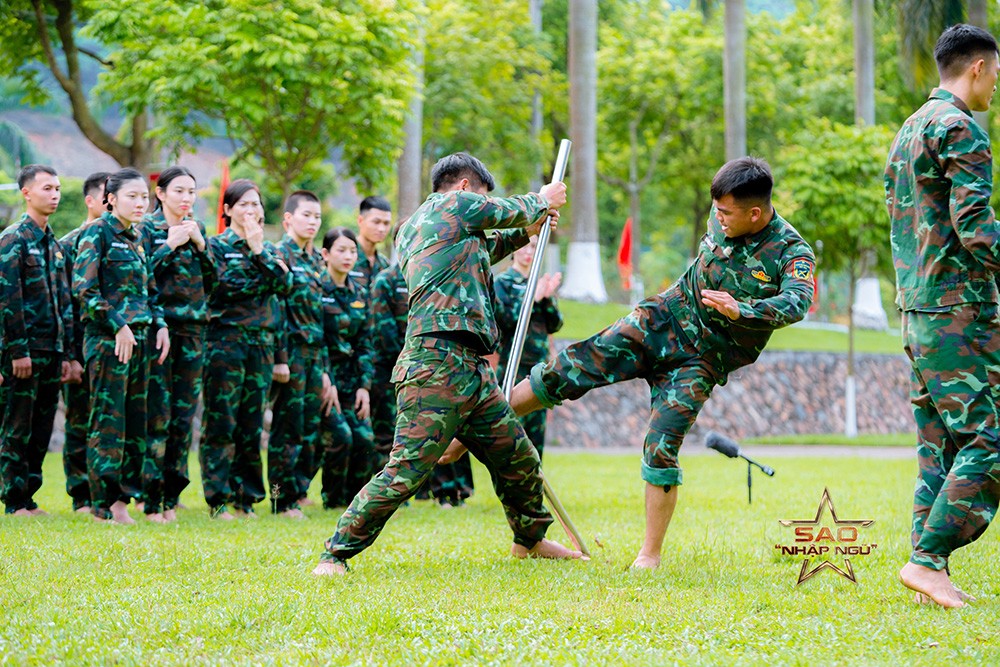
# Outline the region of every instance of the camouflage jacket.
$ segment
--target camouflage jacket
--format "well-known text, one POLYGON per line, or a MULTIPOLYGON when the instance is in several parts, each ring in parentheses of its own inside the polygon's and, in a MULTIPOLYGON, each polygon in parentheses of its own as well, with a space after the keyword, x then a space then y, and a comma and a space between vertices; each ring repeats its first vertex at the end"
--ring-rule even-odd
MULTIPOLYGON (((230 228, 221 234, 208 239, 208 247, 217 271, 217 285, 209 300, 210 316, 209 339, 261 346, 274 346, 279 317, 279 297, 287 296, 291 285, 291 275, 278 263, 273 245, 265 243, 262 253, 254 255, 245 241, 230 228)), ((276 354, 274 363, 287 363, 287 358, 281 360, 276 354)))
POLYGON ((520 229, 506 230, 488 237, 484 232, 489 229, 527 227, 547 213, 547 202, 538 193, 506 198, 495 198, 464 191, 432 193, 400 229, 397 242, 401 267, 410 295, 407 336, 416 336, 439 332, 469 332, 481 341, 483 350, 496 350, 498 331, 493 313, 494 289, 490 266, 528 242, 527 232, 520 229))
POLYGON ((73 326, 71 300, 65 270, 65 254, 48 225, 43 231, 26 213, 19 221, 0 234, 0 329, 2 333, 2 349, 12 359, 30 357, 31 350, 59 353, 67 360, 75 358, 72 346, 73 326))
MULTIPOLYGON (((291 286, 289 292, 281 301, 279 329, 278 358, 287 359, 287 351, 290 346, 320 348, 325 352, 324 340, 323 277, 327 274, 321 254, 314 249, 307 251, 301 248, 287 233, 276 247, 276 254, 289 268, 291 276, 291 286)), ((324 357, 323 366, 327 365, 324 357)))
MULTIPOLYGON (((510 355, 514 335, 524 298, 528 279, 511 266, 509 269, 498 275, 495 282, 496 296, 496 317, 501 337, 498 375, 502 376, 510 355)), ((526 374, 535 363, 546 361, 549 355, 549 336, 560 330, 564 321, 553 298, 546 298, 534 303, 526 334, 519 367, 526 374)))
POLYGON ((77 251, 75 259, 73 288, 83 303, 81 316, 87 336, 111 338, 124 326, 151 326, 161 328, 166 326, 158 300, 157 286, 148 259, 151 253, 148 239, 135 224, 127 228, 110 212, 105 212, 102 217, 82 230, 77 241, 77 251))
POLYGON ((358 258, 353 269, 349 274, 356 284, 367 292, 370 297, 372 283, 377 275, 389 267, 389 261, 376 250, 374 261, 370 261, 358 242, 358 258))
POLYGON ((897 283, 897 304, 901 310, 943 310, 958 303, 998 302, 998 292, 993 273, 1000 270, 1000 230, 989 202, 992 191, 992 161, 989 137, 973 118, 967 105, 947 90, 935 89, 926 103, 906 121, 897 134, 890 150, 884 178, 887 205, 891 221, 891 240, 897 283))
POLYGON ((812 303, 814 292, 813 278, 815 262, 812 250, 793 227, 776 212, 768 225, 758 232, 731 239, 726 237, 716 219, 714 207, 708 222, 708 231, 702 239, 695 260, 682 277, 665 292, 667 306, 680 325, 688 341, 693 344, 721 375, 722 382, 726 373, 754 362, 766 345, 773 331, 803 319, 812 303), (701 303, 701 292, 705 289, 726 291, 739 302, 740 318, 733 320, 701 303))
MULTIPOLYGON (((62 237, 60 241, 65 259, 65 269, 67 284, 71 287, 73 283, 73 275, 80 235, 83 229, 93 223, 85 222, 62 237)), ((73 329, 73 338, 71 342, 74 357, 82 362, 84 358, 83 353, 83 345, 84 329, 82 321, 83 303, 78 293, 70 288, 70 297, 72 309, 73 329)))
POLYGON ((207 237, 204 225, 199 220, 198 225, 206 242, 206 249, 202 253, 190 240, 172 251, 166 243, 169 226, 161 209, 143 218, 142 230, 149 237, 152 254, 150 263, 157 283, 159 298, 168 326, 175 331, 181 328, 201 328, 209 322, 208 298, 216 286, 216 269, 207 245, 207 237))
POLYGON ((395 364, 402 349, 406 333, 409 293, 402 275, 399 265, 395 264, 380 272, 374 279, 370 295, 375 349, 375 366, 390 370, 395 364))
POLYGON ((337 286, 327 272, 324 276, 322 301, 324 312, 324 329, 331 370, 330 377, 338 389, 353 390, 360 388, 370 389, 374 372, 374 349, 367 293, 348 276, 344 287, 337 286))

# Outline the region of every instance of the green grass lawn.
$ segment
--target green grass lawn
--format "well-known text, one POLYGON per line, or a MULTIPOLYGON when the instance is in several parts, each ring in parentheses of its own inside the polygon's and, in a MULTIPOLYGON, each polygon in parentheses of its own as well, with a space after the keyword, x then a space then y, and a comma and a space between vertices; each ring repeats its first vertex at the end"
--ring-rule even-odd
MULTIPOLYGON (((564 325, 556 337, 573 341, 584 339, 631 311, 628 305, 612 303, 594 304, 563 300, 558 303, 564 318, 564 325)), ((772 351, 785 350, 799 351, 848 352, 848 335, 841 332, 797 327, 793 326, 778 330, 773 334, 767 349, 772 351)), ((855 336, 856 351, 860 353, 903 354, 902 343, 898 332, 884 332, 857 330, 855 336)))
MULTIPOLYGON (((198 492, 189 490, 177 525, 101 526, 69 511, 58 456, 49 456, 39 501, 54 513, 48 518, 20 520, 0 516, 0 665, 78 664, 155 665, 177 664, 608 665, 1000 664, 1000 630, 996 620, 1000 591, 995 565, 1000 559, 996 528, 952 559, 953 577, 979 601, 957 613, 914 605, 895 577, 908 555, 908 525, 915 464, 910 461, 873 461, 857 458, 779 459, 775 478, 756 477, 754 505, 746 505, 745 467, 717 456, 690 456, 685 461, 685 482, 661 568, 653 573, 626 570, 638 547, 643 525, 638 456, 547 452, 548 476, 596 554, 592 562, 520 562, 506 555, 511 538, 483 469, 476 469, 479 492, 464 509, 442 510, 424 502, 400 511, 373 548, 352 561, 353 572, 343 579, 314 579, 309 573, 337 516, 308 507, 309 521, 291 522, 266 516, 255 522, 211 523, 198 492), (875 519, 861 538, 878 546, 872 556, 853 559, 857 585, 827 571, 796 587, 801 558, 779 556, 773 545, 792 542, 792 532, 777 520, 812 518, 824 486, 829 488, 841 519, 875 519)), ((558 526, 549 534, 563 540, 558 526)))

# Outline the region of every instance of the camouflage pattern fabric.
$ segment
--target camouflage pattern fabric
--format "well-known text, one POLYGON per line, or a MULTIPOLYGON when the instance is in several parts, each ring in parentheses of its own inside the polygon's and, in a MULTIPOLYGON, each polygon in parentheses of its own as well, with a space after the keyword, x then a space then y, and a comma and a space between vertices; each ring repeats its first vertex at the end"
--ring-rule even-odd
POLYGON ((397 241, 401 268, 410 294, 406 341, 391 378, 396 385, 398 414, 394 444, 388 463, 355 497, 326 546, 323 560, 345 561, 373 543, 394 511, 419 490, 452 438, 459 435, 473 454, 487 465, 517 543, 530 548, 543 537, 552 520, 543 504, 539 457, 498 388, 495 375, 479 352, 496 348, 497 330, 493 315, 493 283, 489 265, 529 241, 525 230, 503 231, 488 238, 483 231, 496 227, 526 227, 543 216, 549 207, 543 197, 536 194, 499 199, 462 191, 432 194, 401 228, 397 241), (436 336, 457 333, 475 341, 478 350, 436 336))
POLYGON ((578 397, 594 388, 634 378, 644 378, 651 386, 651 417, 645 441, 642 479, 654 485, 679 485, 683 481, 676 457, 684 437, 716 385, 724 384, 729 373, 756 360, 774 330, 803 319, 812 301, 814 260, 811 250, 790 224, 776 213, 768 225, 759 232, 734 239, 725 238, 713 211, 696 259, 684 275, 665 292, 640 302, 630 314, 588 339, 569 346, 548 363, 536 365, 531 372, 531 388, 546 408, 578 397), (740 318, 733 321, 701 303, 702 289, 726 290, 739 302, 740 318))
POLYGON ((71 340, 73 333, 72 314, 62 248, 47 225, 43 231, 27 214, 0 235, 0 349, 0 365, 5 381, 0 390, 0 497, 8 513, 37 507, 32 497, 42 483, 42 465, 51 435, 58 399, 62 361, 72 359, 71 340), (26 357, 32 360, 32 377, 23 379, 14 378, 11 361, 26 357))
POLYGON ((542 503, 542 482, 538 455, 499 389, 492 369, 480 355, 453 343, 429 337, 408 338, 394 375, 397 382, 399 412, 396 441, 388 463, 358 494, 342 517, 321 558, 326 561, 344 562, 372 544, 396 509, 412 496, 430 475, 438 459, 454 436, 460 436, 470 452, 490 470, 494 487, 514 536, 514 542, 529 548, 543 538, 552 518, 542 503))
POLYGON ((389 260, 376 250, 374 259, 369 259, 358 243, 358 257, 354 267, 349 273, 350 278, 361 288, 370 295, 373 283, 376 277, 390 266, 389 260))
POLYGON ((995 387, 1000 379, 996 273, 1000 268, 1000 229, 989 203, 992 192, 992 160, 988 134, 975 122, 967 105, 948 91, 935 88, 928 101, 904 123, 892 144, 885 173, 886 198, 892 225, 891 238, 897 282, 897 303, 903 312, 904 347, 912 367, 911 401, 918 431, 918 473, 914 496, 911 562, 936 570, 946 569, 951 554, 984 534, 1000 503, 1000 454, 995 387))
MULTIPOLYGON (((209 297, 215 289, 217 278, 215 261, 207 243, 205 252, 199 251, 195 244, 189 240, 172 251, 166 242, 169 226, 161 209, 144 217, 141 230, 148 237, 151 250, 150 264, 157 283, 159 305, 171 331, 185 329, 193 334, 200 332, 209 321, 209 297)), ((205 226, 201 221, 196 221, 201 232, 206 237, 205 226)))
POLYGON ((210 321, 207 337, 207 353, 204 381, 205 408, 202 443, 199 451, 206 501, 213 512, 221 512, 230 504, 239 510, 248 511, 265 497, 260 455, 264 405, 272 379, 275 356, 276 329, 280 320, 279 298, 288 295, 292 276, 277 261, 273 247, 266 243, 261 254, 252 254, 246 242, 229 228, 223 233, 208 240, 208 246, 216 265, 218 282, 210 298, 210 321))
POLYGON ((385 465, 392 447, 396 420, 396 404, 395 389, 391 381, 392 370, 402 349, 405 337, 409 294, 398 263, 379 273, 372 284, 371 295, 373 338, 375 346, 374 369, 371 392, 372 425, 377 459, 375 468, 379 469, 385 465))
POLYGON ((429 489, 435 500, 441 504, 460 505, 474 493, 474 485, 472 471, 471 460, 469 456, 465 456, 450 464, 437 464, 429 480, 429 489))
MULTIPOLYGON (((369 303, 366 293, 349 275, 343 287, 336 285, 327 275, 322 302, 324 307, 325 327, 329 332, 327 348, 331 366, 330 374, 337 386, 341 409, 341 415, 334 411, 324 420, 322 473, 324 505, 331 506, 343 505, 359 491, 375 472, 376 459, 374 437, 370 419, 360 419, 354 410, 356 392, 362 388, 370 390, 374 371, 374 350, 369 303)), ((315 470, 305 470, 300 466, 300 475, 315 474, 315 470)))
MULTIPOLYGON (((85 373, 82 383, 63 385, 63 399, 65 407, 63 461, 67 494, 71 497, 73 510, 90 506, 89 476, 87 469, 87 443, 89 435, 90 403, 89 379, 85 373)), ((82 304, 77 294, 71 291, 71 298, 74 334, 71 343, 73 357, 83 362, 83 340, 84 330, 81 318, 82 304)), ((60 244, 63 248, 68 284, 72 284, 78 241, 83 224, 60 239, 60 244)))
MULTIPOLYGON (((496 278, 496 317, 501 339, 497 373, 500 378, 504 378, 519 316, 525 296, 527 277, 511 267, 496 278)), ((531 368, 536 364, 548 360, 550 349, 550 336, 561 329, 563 321, 554 298, 546 298, 534 304, 526 333, 521 357, 515 381, 519 381, 529 376, 531 368)), ((529 438, 542 457, 544 448, 547 410, 540 410, 521 417, 522 424, 529 438)))

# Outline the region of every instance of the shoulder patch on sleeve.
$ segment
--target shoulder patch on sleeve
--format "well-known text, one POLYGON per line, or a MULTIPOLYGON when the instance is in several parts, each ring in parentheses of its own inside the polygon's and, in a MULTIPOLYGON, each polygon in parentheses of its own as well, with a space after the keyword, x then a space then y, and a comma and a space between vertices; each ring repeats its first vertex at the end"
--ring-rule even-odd
POLYGON ((812 263, 804 259, 798 259, 793 264, 793 275, 796 279, 803 280, 811 280, 813 271, 812 267, 812 263))

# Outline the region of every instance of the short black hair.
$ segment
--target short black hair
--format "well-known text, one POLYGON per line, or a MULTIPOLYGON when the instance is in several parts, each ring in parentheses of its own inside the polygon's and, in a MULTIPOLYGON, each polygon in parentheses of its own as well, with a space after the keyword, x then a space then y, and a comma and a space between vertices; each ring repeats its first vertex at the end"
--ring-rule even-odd
POLYGON ((951 80, 958 76, 976 60, 997 54, 998 48, 996 39, 987 31, 981 28, 965 24, 957 24, 946 29, 938 39, 934 49, 934 56, 940 77, 944 80, 951 80))
POLYGON ((431 172, 432 188, 433 192, 440 192, 446 187, 452 185, 465 177, 476 187, 484 186, 488 193, 495 188, 495 179, 482 162, 470 154, 462 152, 442 157, 434 166, 431 172))
POLYGON ((773 178, 769 164, 762 158, 749 156, 729 161, 714 176, 711 186, 711 197, 715 202, 730 194, 737 202, 758 205, 770 204, 773 186, 773 178))
POLYGON ((112 211, 113 208, 109 200, 109 195, 116 194, 125 183, 135 180, 140 180, 146 182, 142 174, 137 170, 131 167, 126 167, 110 175, 106 182, 103 202, 106 206, 108 211, 112 211))
POLYGON ((368 211, 374 209, 389 212, 392 210, 389 202, 386 198, 379 196, 368 196, 362 200, 359 206, 359 213, 363 215, 368 211))
POLYGON ((357 237, 353 231, 345 227, 336 227, 326 232, 323 238, 322 248, 329 250, 337 239, 343 237, 347 238, 357 244, 357 237))
POLYGON ((17 183, 19 190, 31 184, 39 173, 46 173, 52 176, 58 176, 57 172, 50 166, 38 164, 31 164, 22 168, 17 177, 17 183))
POLYGON ((84 197, 91 195, 98 189, 103 187, 111 174, 108 172, 95 172, 88 176, 84 182, 83 187, 83 191, 84 197))
POLYGON ((320 204, 320 200, 318 196, 311 191, 305 190, 298 190, 291 193, 285 201, 284 212, 294 214, 301 203, 306 201, 320 204))

